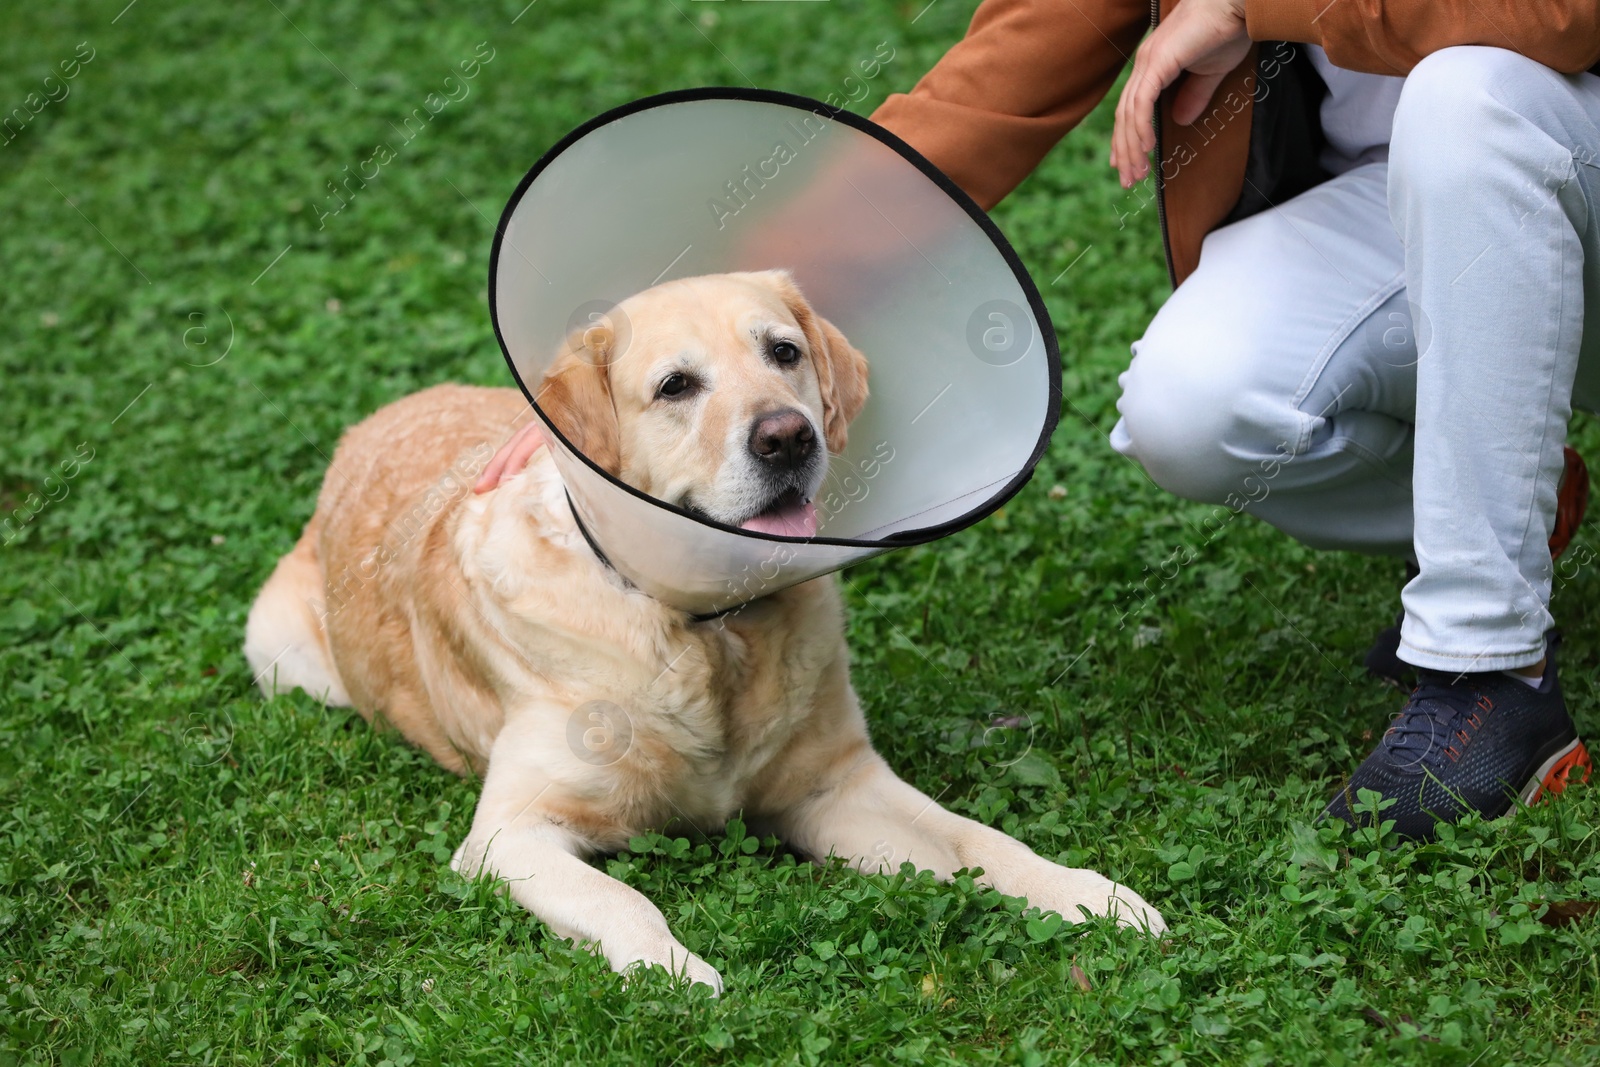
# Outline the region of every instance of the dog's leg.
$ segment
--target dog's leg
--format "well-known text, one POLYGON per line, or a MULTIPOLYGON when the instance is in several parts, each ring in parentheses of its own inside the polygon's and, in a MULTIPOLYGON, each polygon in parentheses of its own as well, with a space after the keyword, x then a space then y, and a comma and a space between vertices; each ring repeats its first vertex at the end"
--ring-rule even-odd
POLYGON ((1081 921, 1080 908, 1156 934, 1166 930, 1162 916, 1135 892, 1087 869, 1066 868, 1045 859, 1006 834, 946 810, 894 774, 880 756, 864 747, 859 756, 821 791, 813 793, 780 818, 776 830, 794 846, 815 856, 835 855, 868 872, 896 870, 906 860, 945 881, 962 868, 983 868, 980 882, 1071 921, 1081 921))
POLYGON ((636 966, 661 965, 669 972, 722 991, 720 974, 674 938, 661 911, 645 896, 588 864, 585 858, 596 850, 588 840, 557 822, 551 799, 557 792, 532 757, 534 738, 509 723, 495 741, 471 831, 452 859, 452 868, 469 877, 485 870, 506 883, 508 894, 561 937, 596 947, 615 971, 625 973, 636 966))

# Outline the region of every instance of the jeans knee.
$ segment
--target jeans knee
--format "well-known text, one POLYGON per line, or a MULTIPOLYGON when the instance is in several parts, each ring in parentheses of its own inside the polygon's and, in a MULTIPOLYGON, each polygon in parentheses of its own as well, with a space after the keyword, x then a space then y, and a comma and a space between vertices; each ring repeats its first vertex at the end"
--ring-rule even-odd
POLYGON ((1502 109, 1520 110, 1526 99, 1529 86, 1537 90, 1539 79, 1528 79, 1530 74, 1549 76, 1554 73, 1537 61, 1500 47, 1465 45, 1440 49, 1422 58, 1407 76, 1397 106, 1397 125, 1402 119, 1433 128, 1474 129, 1486 111, 1502 109))
POLYGON ((1530 126, 1542 126, 1551 113, 1550 100, 1558 75, 1536 61, 1506 49, 1484 46, 1454 46, 1426 55, 1408 74, 1396 108, 1389 158, 1392 197, 1397 183, 1436 185, 1443 195, 1453 195, 1484 164, 1519 152, 1519 145, 1526 145, 1530 126))
POLYGON ((1273 453, 1272 430, 1253 410, 1250 391, 1234 375, 1218 372, 1218 363, 1190 350, 1170 358, 1149 346, 1147 337, 1129 370, 1121 377, 1123 392, 1117 404, 1122 417, 1112 440, 1114 448, 1139 462, 1157 486, 1181 498, 1220 505, 1248 498, 1247 481, 1256 470, 1259 455, 1273 453))

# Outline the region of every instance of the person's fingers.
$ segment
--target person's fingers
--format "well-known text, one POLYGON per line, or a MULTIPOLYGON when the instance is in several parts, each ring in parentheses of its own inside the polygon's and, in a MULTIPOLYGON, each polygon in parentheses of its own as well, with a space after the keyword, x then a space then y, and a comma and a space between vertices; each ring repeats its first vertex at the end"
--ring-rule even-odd
POLYGON ((1148 154, 1155 148, 1154 115, 1161 93, 1192 67, 1189 80, 1179 91, 1174 120, 1188 126, 1202 113, 1226 72, 1247 55, 1248 39, 1241 5, 1235 0, 1191 0, 1178 8, 1139 47, 1116 108, 1110 158, 1125 188, 1149 174, 1148 154))
POLYGON ((1142 180, 1148 172, 1148 156, 1155 148, 1154 116, 1161 92, 1177 77, 1180 69, 1170 50, 1165 47, 1153 49, 1143 75, 1136 87, 1130 114, 1129 136, 1135 150, 1135 177, 1142 180))
POLYGON ((1136 121, 1133 116, 1138 85, 1144 76, 1146 50, 1142 47, 1136 54, 1133 70, 1124 86, 1117 110, 1114 131, 1114 141, 1117 147, 1119 177, 1124 188, 1130 188, 1136 180, 1137 153, 1131 141, 1130 133, 1136 121))
POLYGON ((519 439, 507 464, 507 470, 503 472, 502 478, 516 474, 526 467, 533 454, 545 445, 547 441, 541 424, 535 422, 530 424, 518 435, 519 439))
POLYGON ((509 444, 507 460, 501 475, 503 480, 520 472, 527 464, 532 455, 546 443, 542 425, 537 421, 532 421, 523 427, 509 444))
POLYGON ((483 470, 473 489, 475 494, 481 494, 497 487, 506 462, 505 446, 501 451, 497 452, 483 470))
POLYGON ((1112 165, 1117 171, 1120 184, 1125 188, 1129 187, 1131 174, 1125 141, 1126 119, 1131 89, 1125 84, 1116 108, 1112 138, 1112 165))
POLYGON ((497 451, 486 466, 474 488, 474 493, 482 493, 494 489, 505 479, 513 476, 525 468, 534 453, 546 443, 541 426, 536 420, 523 427, 497 451))
POLYGON ((1146 101, 1154 98, 1147 89, 1156 79, 1147 64, 1139 74, 1137 82, 1130 81, 1130 99, 1124 135, 1124 149, 1127 162, 1129 180, 1125 183, 1131 186, 1144 178, 1147 172, 1146 148, 1144 134, 1152 125, 1152 113, 1146 101))
POLYGON ((1168 43, 1168 35, 1161 32, 1162 26, 1136 52, 1133 69, 1125 85, 1117 107, 1113 135, 1113 152, 1122 185, 1127 189, 1148 174, 1148 154, 1155 146, 1153 123, 1155 106, 1161 92, 1177 75, 1177 62, 1168 43))
POLYGON ((1134 132, 1137 126, 1137 82, 1143 78, 1142 67, 1136 63, 1135 68, 1124 88, 1116 113, 1113 135, 1114 152, 1116 156, 1116 167, 1121 185, 1129 189, 1139 178, 1140 154, 1134 132))
POLYGON ((1134 181, 1135 161, 1133 149, 1129 142, 1129 131, 1134 120, 1130 117, 1132 113, 1136 82, 1142 75, 1141 59, 1136 55, 1134 68, 1124 86, 1116 107, 1112 139, 1112 164, 1118 172, 1119 180, 1123 188, 1130 188, 1134 181))

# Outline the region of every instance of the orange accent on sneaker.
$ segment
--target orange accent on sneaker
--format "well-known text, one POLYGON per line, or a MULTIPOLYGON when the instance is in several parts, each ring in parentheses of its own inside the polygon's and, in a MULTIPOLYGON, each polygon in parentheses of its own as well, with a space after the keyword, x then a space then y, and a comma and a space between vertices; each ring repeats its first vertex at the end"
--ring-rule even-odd
POLYGON ((1564 470, 1559 484, 1556 516, 1549 544, 1552 559, 1559 558, 1570 543, 1585 515, 1589 497, 1589 478, 1586 465, 1580 454, 1570 446, 1563 446, 1564 470))
POLYGON ((1551 794, 1561 794, 1574 780, 1580 783, 1585 783, 1589 780, 1592 769, 1591 758, 1584 744, 1580 741, 1574 749, 1557 762, 1547 774, 1530 803, 1539 801, 1547 792, 1551 794))

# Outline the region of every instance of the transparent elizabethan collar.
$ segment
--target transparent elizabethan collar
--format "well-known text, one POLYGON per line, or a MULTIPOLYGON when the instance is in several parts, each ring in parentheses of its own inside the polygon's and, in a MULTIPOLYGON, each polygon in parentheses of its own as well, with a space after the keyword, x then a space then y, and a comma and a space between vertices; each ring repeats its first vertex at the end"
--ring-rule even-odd
POLYGON ((818 536, 804 540, 750 532, 697 517, 625 486, 579 455, 539 411, 576 515, 598 552, 644 592, 691 613, 715 613, 902 545, 925 542, 965 527, 992 512, 1024 483, 1053 429, 1059 409, 1059 362, 1052 328, 1032 282, 999 231, 965 195, 905 145, 868 121, 805 98, 763 91, 707 89, 650 97, 592 120, 554 147, 524 179, 502 217, 491 261, 490 300, 497 335, 522 389, 535 401, 543 374, 577 328, 607 322, 619 340, 611 359, 626 359, 631 324, 616 306, 628 296, 677 277, 778 268, 789 270, 816 312, 832 322, 869 361, 870 396, 816 498, 818 536))

